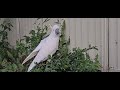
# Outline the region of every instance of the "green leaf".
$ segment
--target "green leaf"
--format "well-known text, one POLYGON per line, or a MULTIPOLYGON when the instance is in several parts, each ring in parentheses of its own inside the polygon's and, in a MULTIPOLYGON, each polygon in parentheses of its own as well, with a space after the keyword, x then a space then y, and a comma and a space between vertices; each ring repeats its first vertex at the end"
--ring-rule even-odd
POLYGON ((49 18, 47 18, 43 21, 42 25, 43 24, 51 19, 49 19, 49 18))
POLYGON ((31 30, 29 34, 31 34, 35 36, 35 31, 33 30, 31 30))

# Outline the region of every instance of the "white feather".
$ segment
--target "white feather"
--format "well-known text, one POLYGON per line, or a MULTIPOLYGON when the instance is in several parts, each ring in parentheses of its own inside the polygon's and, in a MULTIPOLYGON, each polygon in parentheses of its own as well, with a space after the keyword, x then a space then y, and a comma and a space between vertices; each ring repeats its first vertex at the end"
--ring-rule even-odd
POLYGON ((28 57, 24 60, 22 64, 26 63, 26 62, 36 55, 37 55, 37 54, 41 48, 46 39, 46 38, 42 40, 41 40, 40 44, 30 53, 28 57))

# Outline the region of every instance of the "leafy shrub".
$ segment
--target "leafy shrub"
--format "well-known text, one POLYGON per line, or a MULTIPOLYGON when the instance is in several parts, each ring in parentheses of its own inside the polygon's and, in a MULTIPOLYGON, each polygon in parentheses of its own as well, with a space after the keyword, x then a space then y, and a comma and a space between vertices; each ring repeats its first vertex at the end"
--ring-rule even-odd
POLYGON ((11 27, 13 27, 9 19, 7 22, 6 20, 4 21, 0 24, 0 60, 3 60, 8 57, 7 54, 7 52, 5 51, 10 50, 10 47, 9 49, 10 45, 7 40, 8 38, 8 32, 11 31, 11 27))
MULTIPOLYGON (((94 47, 89 46, 91 47, 83 49, 78 48, 74 48, 73 51, 70 51, 68 47, 70 43, 70 39, 68 40, 65 39, 65 34, 64 32, 66 27, 65 22, 66 21, 60 22, 59 21, 56 23, 59 23, 61 27, 62 34, 60 38, 59 49, 55 54, 46 61, 42 62, 39 64, 34 68, 33 68, 32 72, 96 72, 100 70, 101 68, 98 58, 98 55, 95 56, 97 57, 93 60, 92 60, 87 52, 89 50, 93 49, 97 50, 97 48, 93 46, 94 47)), ((9 49, 10 50, 5 50, 5 53, 7 54, 3 55, 8 57, 0 61, 0 71, 3 72, 23 72, 27 71, 27 69, 31 61, 24 65, 21 64, 23 61, 31 52, 40 42, 44 37, 45 36, 48 29, 48 28, 46 25, 42 28, 38 26, 36 30, 31 30, 30 35, 31 36, 24 36, 24 38, 19 41, 16 41, 16 47, 14 48, 10 48, 9 46, 8 46, 4 48, 6 49, 9 47, 9 49)), ((48 18, 44 21, 43 21, 44 23, 48 21, 49 20, 48 18)))

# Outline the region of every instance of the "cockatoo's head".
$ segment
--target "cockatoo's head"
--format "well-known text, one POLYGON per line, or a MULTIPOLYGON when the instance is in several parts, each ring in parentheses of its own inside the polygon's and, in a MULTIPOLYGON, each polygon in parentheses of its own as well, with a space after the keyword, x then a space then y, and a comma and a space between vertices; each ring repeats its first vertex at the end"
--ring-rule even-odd
POLYGON ((53 28, 50 24, 51 30, 52 28, 51 34, 54 34, 56 36, 60 36, 61 34, 61 33, 60 29, 58 25, 54 25, 53 28))

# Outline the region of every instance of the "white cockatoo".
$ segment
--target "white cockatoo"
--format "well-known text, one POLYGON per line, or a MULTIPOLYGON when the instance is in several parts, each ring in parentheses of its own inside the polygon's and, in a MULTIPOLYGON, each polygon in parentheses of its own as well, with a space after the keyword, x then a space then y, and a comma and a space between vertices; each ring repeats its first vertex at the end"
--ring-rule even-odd
POLYGON ((54 25, 53 28, 50 24, 50 26, 52 30, 49 36, 45 38, 42 40, 41 41, 39 44, 30 54, 23 62, 22 64, 23 64, 29 60, 36 55, 36 56, 33 61, 30 65, 28 69, 28 72, 32 70, 31 69, 35 67, 37 62, 38 63, 39 63, 43 61, 47 60, 49 55, 51 56, 58 50, 59 42, 59 38, 61 34, 61 33, 60 29, 58 25, 54 25))

